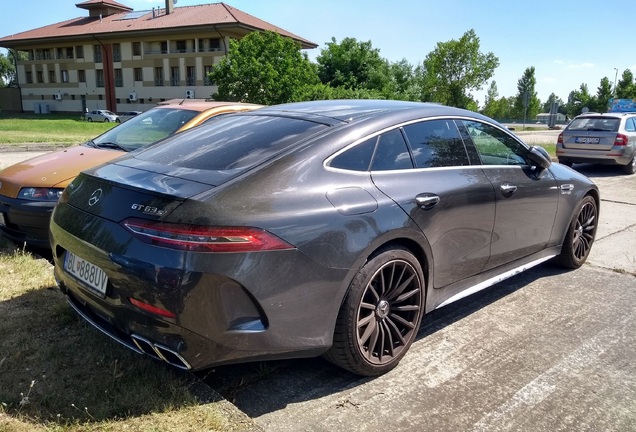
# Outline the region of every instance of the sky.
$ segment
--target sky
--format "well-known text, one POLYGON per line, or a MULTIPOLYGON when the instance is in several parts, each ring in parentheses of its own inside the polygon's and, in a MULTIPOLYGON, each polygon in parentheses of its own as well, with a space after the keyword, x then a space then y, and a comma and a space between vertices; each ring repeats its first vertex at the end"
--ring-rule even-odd
MULTIPOLYGON (((338 43, 348 36, 362 42, 371 41, 373 48, 379 49, 381 57, 393 62, 405 59, 414 66, 419 65, 438 43, 460 38, 467 31, 473 28, 480 41, 480 52, 491 52, 500 59, 492 80, 496 81, 499 97, 516 96, 518 81, 528 67, 535 67, 537 97, 544 103, 552 92, 566 102, 569 93, 586 83, 591 94, 595 94, 602 78, 607 77, 613 86, 627 68, 636 73, 633 24, 636 13, 636 0, 535 0, 531 2, 518 0, 399 0, 389 1, 367 0, 225 0, 227 4, 316 43, 318 48, 306 51, 312 61, 333 37, 338 43)), ((10 0, 2 0, 3 6, 0 16, 0 37, 87 15, 87 11, 74 6, 84 0, 10 0)), ((149 10, 153 7, 165 7, 165 0, 116 0, 136 10, 149 10)), ((205 0, 176 0, 176 7, 213 3, 205 0)), ((483 107, 487 85, 481 90, 472 94, 483 107)))

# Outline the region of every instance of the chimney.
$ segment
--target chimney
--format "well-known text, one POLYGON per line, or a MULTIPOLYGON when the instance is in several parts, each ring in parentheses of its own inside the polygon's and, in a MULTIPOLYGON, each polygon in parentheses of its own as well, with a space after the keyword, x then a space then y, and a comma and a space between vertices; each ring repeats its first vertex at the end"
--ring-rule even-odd
POLYGON ((166 14, 169 14, 173 13, 174 7, 174 1, 172 0, 166 0, 165 2, 166 6, 165 11, 166 9, 166 14))

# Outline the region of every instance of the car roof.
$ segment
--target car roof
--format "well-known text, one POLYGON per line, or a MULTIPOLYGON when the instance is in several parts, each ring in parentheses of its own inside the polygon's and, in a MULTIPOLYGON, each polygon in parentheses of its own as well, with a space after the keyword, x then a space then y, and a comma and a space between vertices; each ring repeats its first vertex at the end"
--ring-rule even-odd
POLYGON ((301 102, 271 106, 262 109, 257 113, 262 115, 281 113, 288 113, 305 114, 313 116, 321 116, 345 122, 364 117, 375 117, 395 113, 410 113, 418 117, 441 116, 467 116, 481 118, 480 114, 462 109, 445 106, 440 104, 389 100, 366 100, 332 100, 301 102))

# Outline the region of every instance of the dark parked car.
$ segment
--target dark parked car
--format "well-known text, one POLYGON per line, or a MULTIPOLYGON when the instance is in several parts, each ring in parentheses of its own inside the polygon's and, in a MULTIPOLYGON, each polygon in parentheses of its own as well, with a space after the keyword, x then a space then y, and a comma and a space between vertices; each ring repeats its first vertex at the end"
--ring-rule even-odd
POLYGON ((73 307, 88 321, 127 347, 182 368, 196 370, 226 363, 320 355, 349 370, 362 375, 379 375, 396 366, 415 338, 423 315, 552 258, 566 268, 577 268, 586 260, 596 234, 599 200, 598 188, 586 177, 562 165, 552 163, 543 149, 526 145, 504 127, 477 113, 437 105, 391 101, 347 100, 289 104, 238 114, 231 114, 79 175, 65 190, 52 216, 51 239, 57 282, 73 307))

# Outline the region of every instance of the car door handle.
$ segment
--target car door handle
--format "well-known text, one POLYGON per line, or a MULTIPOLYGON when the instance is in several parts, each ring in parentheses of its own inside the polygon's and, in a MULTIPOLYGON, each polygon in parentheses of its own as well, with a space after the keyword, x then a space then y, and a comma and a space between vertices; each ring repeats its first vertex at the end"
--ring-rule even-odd
POLYGON ((503 183, 500 187, 501 192, 505 195, 510 195, 517 191, 517 186, 507 183, 503 183))
POLYGON ((436 195, 432 194, 421 194, 416 196, 416 202, 418 206, 424 209, 429 209, 437 205, 440 201, 440 197, 436 195))

